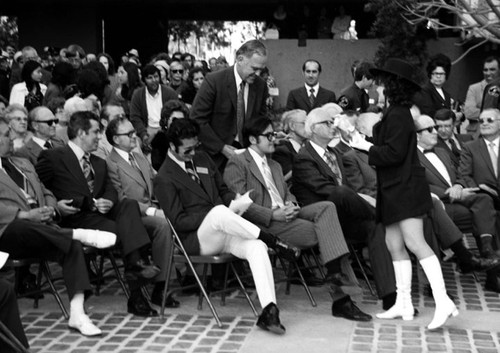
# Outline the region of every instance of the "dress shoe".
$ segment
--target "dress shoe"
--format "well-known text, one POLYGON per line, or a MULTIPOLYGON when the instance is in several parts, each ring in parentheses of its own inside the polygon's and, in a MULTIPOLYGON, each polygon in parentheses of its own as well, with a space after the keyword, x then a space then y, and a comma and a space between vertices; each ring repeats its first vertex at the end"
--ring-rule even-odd
POLYGON ((469 273, 473 271, 487 271, 492 269, 496 267, 500 267, 500 260, 497 258, 478 258, 474 256, 470 259, 470 262, 463 263, 463 262, 459 264, 459 268, 462 273, 469 273))
POLYGON ((300 256, 301 252, 302 251, 298 248, 278 238, 276 238, 276 242, 273 246, 273 248, 276 252, 278 256, 289 261, 293 262, 297 261, 300 256))
MULTIPOLYGON (((308 270, 302 270, 301 272, 307 285, 311 287, 315 287, 324 285, 324 280, 321 279, 315 276, 314 273, 308 270)), ((290 282, 297 285, 302 285, 299 274, 298 274, 297 270, 296 270, 292 272, 291 277, 293 278, 290 282)))
POLYGON ((113 246, 116 242, 116 235, 110 232, 90 229, 83 229, 75 229, 74 232, 75 239, 80 241, 84 245, 93 247, 101 249, 106 248, 113 246))
POLYGON ((155 265, 150 261, 143 259, 141 259, 136 262, 132 264, 128 264, 126 268, 125 275, 127 279, 136 277, 146 279, 150 279, 154 277, 159 274, 161 270, 155 265))
MULTIPOLYGON (((151 296, 151 302, 156 305, 161 307, 161 303, 163 295, 163 290, 153 290, 153 292, 151 296)), ((165 303, 165 307, 168 308, 177 308, 180 306, 180 302, 175 299, 172 295, 169 295, 166 300, 165 303)))
POLYGON ((78 316, 74 315, 71 316, 68 322, 68 327, 73 330, 80 332, 84 336, 97 336, 102 334, 102 331, 96 326, 92 322, 88 316, 84 314, 78 316))
POLYGON ((43 293, 38 290, 36 283, 36 276, 31 273, 27 273, 21 278, 20 278, 17 290, 18 295, 26 298, 35 299, 43 299, 44 297, 43 293))
POLYGON ((279 310, 275 303, 269 303, 263 310, 257 321, 256 325, 262 329, 279 335, 283 335, 286 331, 285 327, 280 323, 279 314, 279 310))
POLYGON ((493 275, 488 275, 485 284, 485 288, 486 290, 498 293, 500 293, 500 278, 497 277, 496 274, 491 274, 493 275))
POLYGON ((373 317, 361 311, 354 303, 348 295, 342 298, 333 302, 332 305, 332 315, 336 317, 341 317, 349 320, 356 321, 371 321, 373 317))
POLYGON ((158 312, 151 307, 145 298, 141 294, 136 296, 131 296, 128 301, 127 305, 128 313, 138 316, 145 317, 154 317, 158 316, 158 312))

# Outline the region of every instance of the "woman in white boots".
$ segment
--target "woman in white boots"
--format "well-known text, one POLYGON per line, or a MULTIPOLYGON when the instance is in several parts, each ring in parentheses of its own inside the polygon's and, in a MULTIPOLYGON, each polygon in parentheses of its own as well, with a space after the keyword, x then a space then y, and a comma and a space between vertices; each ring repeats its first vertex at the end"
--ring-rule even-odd
POLYGON ((397 287, 397 297, 394 305, 388 311, 375 315, 381 319, 403 318, 403 320, 413 320, 414 312, 411 297, 412 265, 406 248, 416 255, 431 285, 436 307, 434 317, 427 328, 431 330, 441 327, 451 315, 456 316, 458 311, 452 300, 447 295, 439 260, 425 241, 423 231, 423 218, 432 207, 429 187, 425 177, 425 169, 420 165, 417 154, 416 131, 410 111, 413 95, 421 88, 414 80, 418 70, 404 60, 388 58, 383 68, 371 70, 372 74, 380 80, 385 87, 386 107, 382 120, 373 127, 373 145, 361 136, 356 136, 351 143, 352 147, 368 151, 370 165, 376 166, 378 186, 376 215, 378 222, 382 222, 386 228, 386 242, 392 257, 397 287))

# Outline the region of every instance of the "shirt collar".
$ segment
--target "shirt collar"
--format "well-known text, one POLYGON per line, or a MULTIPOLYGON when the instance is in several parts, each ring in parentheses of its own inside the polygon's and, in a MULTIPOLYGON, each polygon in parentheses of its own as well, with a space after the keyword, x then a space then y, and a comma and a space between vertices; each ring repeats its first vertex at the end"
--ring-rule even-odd
POLYGON ((251 148, 247 148, 247 149, 255 161, 258 166, 261 166, 264 161, 267 165, 267 159, 265 155, 262 157, 255 151, 251 148))
POLYGON ((495 138, 493 141, 489 141, 486 139, 484 139, 485 142, 486 144, 488 148, 491 143, 493 143, 496 149, 497 148, 498 148, 500 140, 500 137, 495 138))
POLYGON ((173 160, 182 170, 186 171, 185 163, 184 161, 180 161, 175 157, 171 151, 169 148, 167 154, 169 158, 173 160))
POLYGON ((85 153, 82 148, 77 145, 72 141, 70 141, 69 140, 68 145, 72 150, 75 154, 79 162, 81 160, 85 154, 85 153))
POLYGON ((237 90, 238 90, 240 85, 243 80, 242 79, 238 73, 237 70, 237 64, 235 64, 234 67, 234 75, 236 83, 237 90))
POLYGON ((120 156, 128 163, 130 163, 129 158, 130 153, 129 153, 125 151, 115 147, 114 145, 113 148, 119 155, 120 156))
POLYGON ((321 158, 323 158, 326 151, 325 149, 314 142, 312 141, 310 141, 311 145, 318 154, 319 154, 321 158))
POLYGON ((298 153, 301 147, 302 147, 300 143, 292 139, 289 139, 290 142, 295 151, 298 153))
POLYGON ((148 87, 145 87, 146 91, 146 95, 153 99, 158 99, 156 98, 161 97, 161 85, 159 85, 159 87, 157 91, 154 95, 151 95, 148 89, 146 88, 148 87))
POLYGON ((305 88, 308 95, 310 94, 311 87, 313 90, 314 88, 314 95, 316 96, 318 93, 319 87, 319 83, 317 83, 317 84, 313 86, 309 86, 306 84, 305 83, 305 88))
POLYGON ((39 145, 40 147, 45 148, 45 143, 49 140, 44 140, 38 137, 34 136, 33 135, 32 139, 35 143, 39 145))

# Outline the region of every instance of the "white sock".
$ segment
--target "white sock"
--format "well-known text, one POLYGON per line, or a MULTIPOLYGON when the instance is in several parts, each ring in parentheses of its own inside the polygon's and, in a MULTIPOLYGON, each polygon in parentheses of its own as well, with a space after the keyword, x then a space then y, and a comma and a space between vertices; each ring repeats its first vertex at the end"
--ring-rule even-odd
POLYGON ((82 292, 77 292, 73 297, 70 302, 70 317, 78 317, 81 315, 85 315, 84 306, 84 293, 82 292))

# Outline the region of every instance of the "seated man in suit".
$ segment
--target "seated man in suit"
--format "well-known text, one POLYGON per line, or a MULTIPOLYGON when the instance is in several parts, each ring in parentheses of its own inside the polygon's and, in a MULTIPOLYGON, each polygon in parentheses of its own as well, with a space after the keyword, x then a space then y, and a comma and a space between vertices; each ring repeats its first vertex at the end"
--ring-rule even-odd
POLYGON ((70 317, 68 326, 79 331, 84 335, 88 336, 101 335, 101 330, 94 325, 84 311, 84 292, 91 289, 83 251, 81 244, 102 248, 114 245, 116 238, 115 234, 85 229, 60 228, 55 222, 59 215, 58 204, 52 193, 40 182, 32 164, 25 159, 11 156, 13 144, 10 135, 10 129, 8 121, 0 116, 0 210, 0 250, 9 253, 12 258, 42 257, 47 258, 61 257, 63 276, 67 289, 70 301, 70 317))
MULTIPOLYGON (((432 229, 425 229, 426 224, 424 222, 424 230, 427 240, 430 245, 434 243, 433 239, 429 237, 434 233, 439 241, 443 249, 451 249, 455 254, 458 260, 458 267, 462 273, 468 273, 472 271, 480 271, 489 270, 498 265, 498 259, 487 259, 475 257, 464 245, 462 240, 463 234, 447 213, 443 204, 436 195, 433 195, 433 207, 430 214, 430 224, 432 229)), ((377 188, 376 172, 374 167, 368 164, 368 154, 364 151, 353 149, 342 156, 343 163, 346 171, 346 178, 348 185, 358 192, 362 192, 376 198, 377 188)), ((380 120, 380 115, 373 113, 362 113, 356 123, 356 130, 371 139, 373 125, 380 120)))
POLYGON ((157 312, 149 304, 142 294, 140 281, 151 279, 158 275, 160 269, 149 261, 148 249, 150 242, 148 234, 141 220, 141 215, 137 201, 129 199, 118 200, 117 193, 108 176, 106 162, 91 153, 97 149, 98 142, 101 137, 98 117, 91 112, 86 111, 74 113, 69 120, 68 129, 68 135, 70 140, 66 146, 42 151, 36 166, 37 173, 46 187, 51 190, 59 201, 59 208, 63 217, 61 225, 72 228, 86 226, 116 233, 122 246, 126 268, 125 274, 131 291, 131 296, 127 304, 128 312, 141 316, 156 316, 157 312))
MULTIPOLYGON (((267 252, 267 246, 276 249, 277 253, 292 260, 300 257, 300 250, 287 245, 276 237, 263 231, 231 210, 231 202, 238 196, 226 187, 215 164, 205 152, 195 150, 198 145, 199 126, 193 119, 175 119, 167 131, 167 136, 170 146, 167 156, 154 181, 154 192, 165 214, 171 221, 182 239, 187 252, 191 254, 212 255, 223 253, 230 253, 249 262, 259 299, 263 310, 256 324, 263 329, 282 335, 286 331, 280 322, 275 293, 272 269, 267 252)), ((240 213, 246 209, 235 209, 240 213)))
POLYGON ((303 86, 290 91, 287 99, 286 110, 300 109, 309 112, 313 109, 321 106, 329 102, 336 102, 336 97, 334 92, 320 86, 319 81, 322 69, 320 64, 317 60, 311 59, 307 59, 302 66, 302 71, 305 81, 303 86))
POLYGON ((337 133, 333 117, 321 107, 313 110, 308 114, 305 125, 305 129, 309 139, 301 149, 295 159, 292 177, 292 192, 303 205, 307 205, 321 201, 331 201, 335 204, 342 229, 348 243, 361 244, 368 244, 370 261, 378 293, 381 298, 393 292, 395 288, 386 282, 387 270, 392 267, 391 259, 386 247, 375 240, 375 209, 364 199, 371 199, 358 194, 346 185, 345 172, 339 152, 327 145, 337 133))
MULTIPOLYGON (((102 107, 100 117, 100 123, 102 127, 102 134, 105 135, 108 124, 113 120, 118 118, 122 118, 126 117, 123 107, 119 105, 108 104, 102 107)), ((100 138, 97 150, 92 153, 104 160, 108 156, 112 149, 112 145, 108 142, 106 138, 100 138)))
POLYGON ((284 113, 282 117, 283 127, 283 131, 287 134, 287 138, 282 141, 280 145, 276 146, 272 158, 280 164, 284 175, 285 181, 291 182, 292 170, 294 156, 297 154, 306 138, 304 128, 305 121, 307 116, 305 111, 300 109, 296 109, 284 113))
MULTIPOLYGON (((152 259, 162 271, 152 280, 155 284, 151 297, 152 304, 161 305, 162 294, 165 284, 167 265, 170 260, 167 256, 172 245, 170 229, 163 212, 153 201, 153 188, 152 181, 155 174, 147 159, 141 154, 133 151, 137 146, 137 135, 130 121, 125 118, 119 118, 111 121, 106 130, 106 138, 113 147, 106 160, 109 177, 118 193, 119 201, 126 198, 138 201, 143 223, 151 239, 152 245, 152 259)), ((179 306, 179 302, 169 296, 166 301, 166 307, 175 308, 179 306)))
POLYGON ((371 316, 362 312, 340 288, 343 284, 340 259, 349 252, 337 215, 334 203, 324 201, 310 204, 302 208, 298 206, 296 198, 288 189, 283 177, 282 171, 278 163, 265 157, 274 152, 274 141, 276 134, 273 130, 272 122, 264 117, 256 117, 246 123, 243 132, 243 142, 247 149, 241 154, 237 154, 229 160, 224 173, 224 180, 233 191, 240 194, 250 191, 250 196, 253 202, 245 213, 244 217, 264 230, 283 238, 295 246, 306 248, 318 244, 323 262, 327 270, 326 282, 331 286, 334 299, 332 306, 332 315, 358 321, 371 321, 371 316))
POLYGON ((64 141, 56 136, 56 126, 58 122, 53 113, 47 108, 42 106, 33 109, 29 114, 29 125, 34 134, 31 140, 30 140, 21 148, 16 151, 14 155, 28 159, 34 166, 37 162, 38 156, 42 150, 57 147, 61 147, 64 145, 64 141))
POLYGON ((438 137, 438 141, 436 147, 443 148, 448 154, 453 164, 458 170, 461 152, 465 143, 474 139, 471 134, 455 134, 454 132, 456 120, 456 115, 451 109, 441 109, 436 112, 434 116, 438 137))

